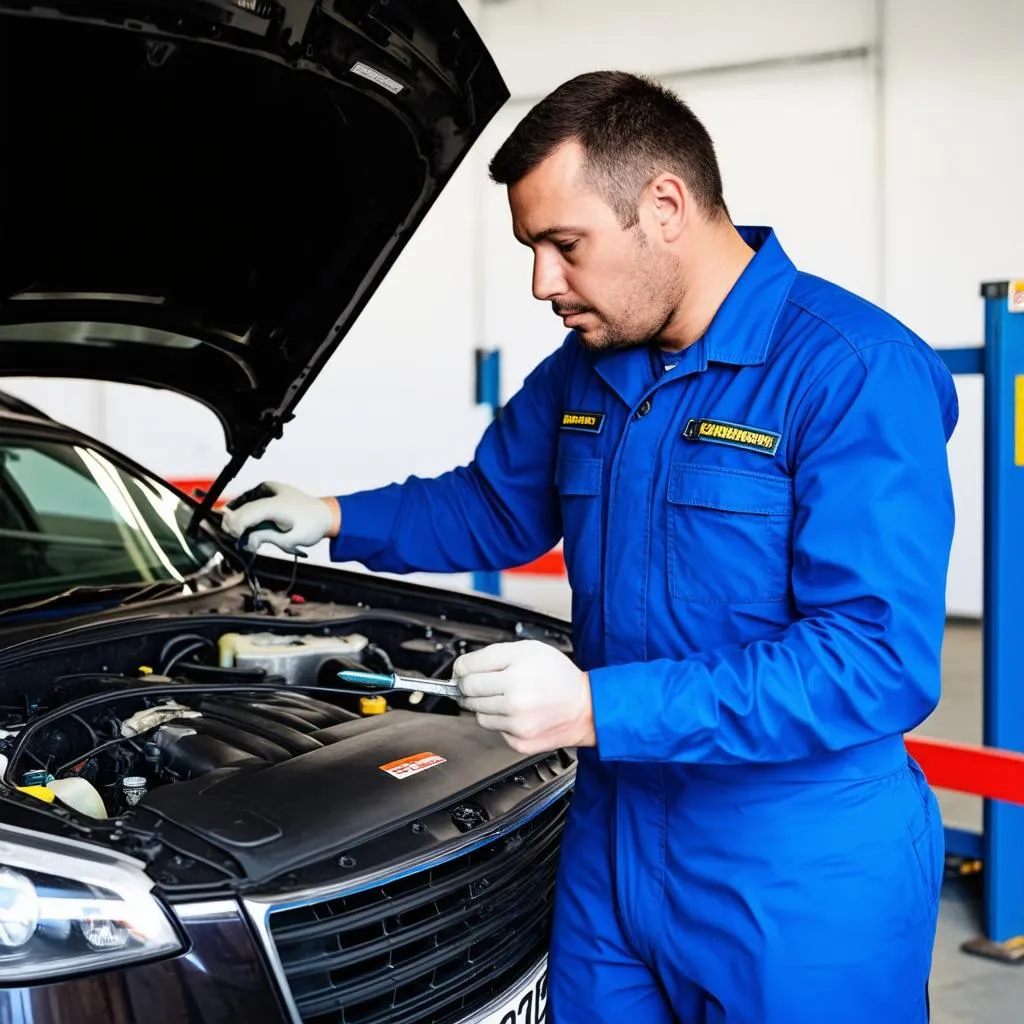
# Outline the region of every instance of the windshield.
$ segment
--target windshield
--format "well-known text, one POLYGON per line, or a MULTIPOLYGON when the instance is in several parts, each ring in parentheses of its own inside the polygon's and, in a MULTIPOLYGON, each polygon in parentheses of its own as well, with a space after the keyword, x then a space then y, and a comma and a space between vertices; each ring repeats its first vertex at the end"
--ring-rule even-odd
POLYGON ((0 437, 0 606, 56 594, 73 587, 181 581, 205 567, 217 552, 212 542, 185 536, 192 510, 170 490, 149 478, 133 474, 97 451, 81 445, 56 441, 0 437))

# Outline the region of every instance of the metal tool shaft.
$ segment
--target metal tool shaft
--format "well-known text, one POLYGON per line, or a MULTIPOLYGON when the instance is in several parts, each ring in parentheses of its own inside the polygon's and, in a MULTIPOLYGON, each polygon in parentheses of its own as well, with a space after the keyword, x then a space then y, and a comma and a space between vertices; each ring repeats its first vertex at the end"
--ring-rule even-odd
POLYGON ((343 670, 338 673, 338 678, 345 682, 378 690, 400 690, 433 694, 457 699, 460 695, 460 690, 455 682, 404 676, 396 674, 362 672, 343 670))

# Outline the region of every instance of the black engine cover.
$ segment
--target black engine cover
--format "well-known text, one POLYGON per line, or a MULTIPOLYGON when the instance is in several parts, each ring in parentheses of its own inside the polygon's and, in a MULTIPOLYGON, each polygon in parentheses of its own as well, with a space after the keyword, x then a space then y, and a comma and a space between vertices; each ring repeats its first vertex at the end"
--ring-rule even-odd
MULTIPOLYGON (((239 758, 192 780, 154 789, 130 812, 142 827, 151 812, 196 834, 233 856, 250 880, 275 876, 396 829, 437 808, 448 806, 539 758, 524 758, 510 749, 498 734, 481 729, 470 713, 454 716, 392 710, 382 715, 348 720, 304 733, 298 728, 289 742, 313 744, 312 748, 274 761, 255 752, 252 737, 231 750, 224 737, 213 732, 226 723, 219 719, 182 721, 177 725, 196 728, 193 747, 179 757, 196 757, 200 739, 210 757, 239 758), (390 766, 418 755, 435 755, 412 765, 430 765, 415 772, 390 766)), ((285 750, 285 735, 267 738, 268 723, 259 739, 285 750)))
POLYGON ((207 697, 195 708, 203 714, 201 718, 179 720, 158 730, 154 738, 162 753, 162 764, 180 778, 193 778, 224 767, 276 763, 318 749, 338 740, 331 732, 332 727, 360 718, 354 714, 301 693, 280 692, 257 701, 228 696, 207 697))

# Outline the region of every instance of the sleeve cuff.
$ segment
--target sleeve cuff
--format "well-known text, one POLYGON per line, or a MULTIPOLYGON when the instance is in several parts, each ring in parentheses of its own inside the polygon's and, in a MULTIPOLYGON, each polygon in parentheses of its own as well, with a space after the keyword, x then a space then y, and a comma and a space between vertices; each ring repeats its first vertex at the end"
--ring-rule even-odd
POLYGON ((330 554, 332 561, 340 562, 353 561, 367 564, 382 551, 388 549, 400 495, 397 488, 389 486, 375 490, 359 492, 344 496, 337 496, 341 512, 341 524, 339 535, 330 541, 330 554))
POLYGON ((627 664, 589 670, 593 722, 598 754, 602 761, 657 761, 662 759, 664 744, 664 727, 660 695, 652 688, 643 664, 627 664))

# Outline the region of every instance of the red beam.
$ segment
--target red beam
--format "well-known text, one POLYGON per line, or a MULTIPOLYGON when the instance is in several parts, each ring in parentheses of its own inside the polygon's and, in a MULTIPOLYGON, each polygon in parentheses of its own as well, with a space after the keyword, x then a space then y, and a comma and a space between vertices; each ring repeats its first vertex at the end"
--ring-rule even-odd
POLYGON ((1024 754, 992 748, 978 747, 942 740, 915 736, 904 738, 908 751, 920 765, 929 782, 933 787, 968 793, 1024 805, 1024 754))
POLYGON ((507 570, 508 573, 516 574, 565 577, 566 568, 562 551, 557 548, 550 551, 531 562, 521 566, 507 570))
MULTIPOLYGON (((171 485, 181 491, 193 497, 200 497, 202 493, 208 491, 214 482, 212 478, 193 478, 172 478, 168 480, 171 485)), ((216 502, 214 507, 219 507, 224 504, 225 499, 222 497, 216 502)))

